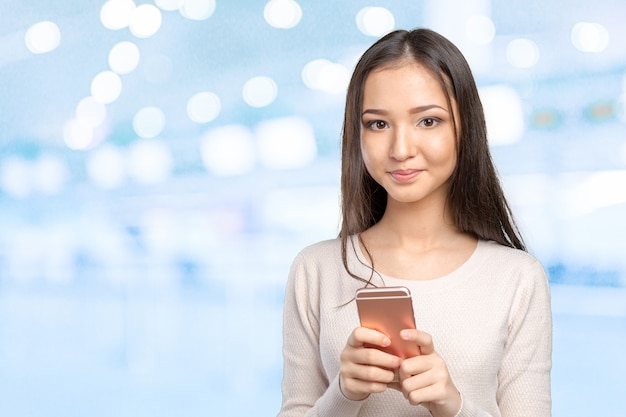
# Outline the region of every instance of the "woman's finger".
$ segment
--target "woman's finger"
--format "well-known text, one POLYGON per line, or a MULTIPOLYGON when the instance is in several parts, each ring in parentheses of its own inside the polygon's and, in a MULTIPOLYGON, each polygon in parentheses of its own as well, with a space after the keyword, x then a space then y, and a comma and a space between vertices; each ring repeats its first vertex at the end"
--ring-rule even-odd
POLYGON ((385 347, 391 345, 391 340, 387 336, 382 333, 375 330, 363 327, 357 327, 351 334, 348 340, 349 345, 356 348, 361 347, 368 345, 372 345, 381 347, 385 347))
POLYGON ((420 352, 424 355, 428 355, 434 352, 434 346, 433 341, 431 335, 425 332, 419 330, 413 329, 405 329, 401 331, 401 337, 405 340, 413 342, 417 344, 420 348, 420 352))
POLYGON ((375 348, 355 347, 348 346, 340 355, 342 362, 368 366, 371 367, 377 367, 387 369, 396 369, 400 367, 402 360, 398 357, 375 348))

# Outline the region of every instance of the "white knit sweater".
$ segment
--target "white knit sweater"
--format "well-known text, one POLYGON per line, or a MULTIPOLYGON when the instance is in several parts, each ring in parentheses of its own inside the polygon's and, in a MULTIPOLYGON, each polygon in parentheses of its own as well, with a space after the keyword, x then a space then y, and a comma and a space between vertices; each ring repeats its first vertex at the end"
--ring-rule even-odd
MULTIPOLYGON (((458 416, 546 417, 551 415, 550 372, 551 366, 552 328, 549 288, 545 272, 540 263, 526 252, 508 248, 493 242, 479 241, 473 254, 461 267, 446 276, 426 281, 407 280, 374 274, 375 285, 406 286, 412 293, 417 328, 432 334, 436 351, 445 360, 454 383, 462 394, 463 406, 458 416)), ((363 284, 346 273, 341 260, 339 239, 321 242, 304 249, 293 262, 288 281, 284 306, 283 341, 284 372, 282 388, 283 402, 279 417, 312 416, 336 417, 431 416, 425 407, 410 405, 399 391, 388 389, 383 393, 371 395, 363 401, 352 401, 344 397, 338 386, 340 355, 352 330, 360 324, 353 295, 363 284)), ((348 242, 348 260, 351 271, 362 277, 370 277, 371 271, 355 239, 348 242)))

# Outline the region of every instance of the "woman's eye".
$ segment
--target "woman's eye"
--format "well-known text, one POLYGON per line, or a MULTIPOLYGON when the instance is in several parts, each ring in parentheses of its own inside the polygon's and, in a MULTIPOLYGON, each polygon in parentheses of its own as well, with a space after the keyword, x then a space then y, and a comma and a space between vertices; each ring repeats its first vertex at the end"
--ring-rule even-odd
POLYGON ((376 130, 381 130, 386 128, 387 127, 387 123, 381 120, 376 120, 372 121, 367 124, 369 128, 376 130))
POLYGON ((432 127, 436 126, 439 122, 440 121, 434 118, 425 118, 420 121, 420 124, 424 126, 425 127, 432 127))

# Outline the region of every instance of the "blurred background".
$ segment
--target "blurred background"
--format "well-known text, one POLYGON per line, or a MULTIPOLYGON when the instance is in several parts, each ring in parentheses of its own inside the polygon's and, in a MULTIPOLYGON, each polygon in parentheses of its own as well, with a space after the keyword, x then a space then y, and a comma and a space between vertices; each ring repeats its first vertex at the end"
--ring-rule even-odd
POLYGON ((396 28, 430 27, 458 44, 473 68, 486 111, 493 157, 531 252, 543 262, 551 280, 554 316, 554 416, 624 416, 620 400, 626 393, 626 247, 624 243, 626 203, 626 2, 619 0, 490 0, 339 1, 247 0, 108 0, 0 0, 0 414, 8 416, 213 416, 275 415, 280 407, 282 298, 289 264, 303 246, 337 236, 339 216, 339 141, 346 83, 358 56, 380 36, 396 28))

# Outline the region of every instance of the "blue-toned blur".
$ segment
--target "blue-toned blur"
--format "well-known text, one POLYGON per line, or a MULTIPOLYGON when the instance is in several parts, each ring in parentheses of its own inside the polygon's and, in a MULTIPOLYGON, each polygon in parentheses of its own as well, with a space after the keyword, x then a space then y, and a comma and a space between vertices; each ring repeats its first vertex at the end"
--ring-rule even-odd
POLYGON ((430 27, 457 43, 474 70, 485 109, 492 153, 510 201, 531 252, 544 263, 551 281, 554 317, 553 415, 558 416, 624 416, 621 401, 626 393, 626 217, 626 2, 619 0, 512 0, 317 1, 271 0, 157 0, 1 1, 0 11, 0 416, 275 416, 280 405, 283 292, 291 260, 303 246, 338 235, 340 139, 346 85, 357 57, 377 38, 395 28, 430 27))

